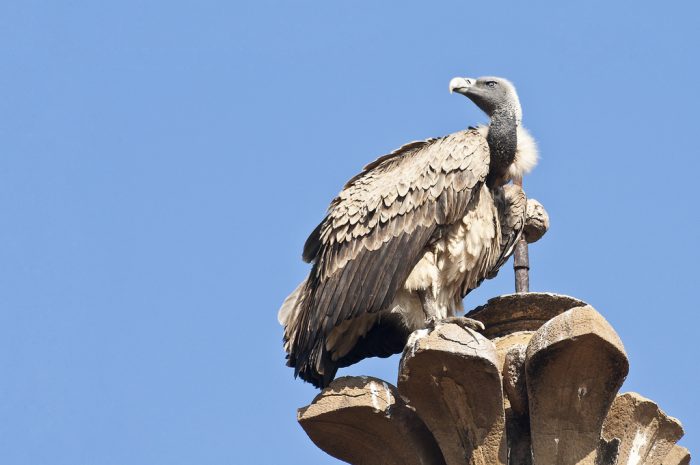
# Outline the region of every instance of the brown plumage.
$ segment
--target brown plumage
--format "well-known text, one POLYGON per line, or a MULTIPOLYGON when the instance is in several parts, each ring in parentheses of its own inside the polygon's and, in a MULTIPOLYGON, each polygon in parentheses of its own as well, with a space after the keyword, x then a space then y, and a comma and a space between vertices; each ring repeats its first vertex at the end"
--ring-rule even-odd
MULTIPOLYGON (((285 328, 284 341, 289 366, 295 367, 295 374, 319 387, 327 385, 333 378, 337 369, 369 356, 386 356, 401 351, 411 331, 425 327, 431 318, 437 320, 452 316, 461 308, 461 299, 484 279, 493 276, 510 255, 525 223, 526 198, 521 189, 513 185, 503 185, 508 176, 500 172, 497 184, 487 186, 491 157, 486 127, 457 132, 444 137, 409 143, 367 165, 362 172, 351 179, 331 204, 327 215, 305 242, 303 260, 313 263, 309 277, 285 300, 278 317, 285 328), (429 309, 425 304, 426 295, 435 303, 429 309)), ((510 165, 520 162, 525 166, 536 153, 532 143, 527 152, 514 153, 510 165)), ((517 126, 519 140, 532 142, 524 130, 517 126)))

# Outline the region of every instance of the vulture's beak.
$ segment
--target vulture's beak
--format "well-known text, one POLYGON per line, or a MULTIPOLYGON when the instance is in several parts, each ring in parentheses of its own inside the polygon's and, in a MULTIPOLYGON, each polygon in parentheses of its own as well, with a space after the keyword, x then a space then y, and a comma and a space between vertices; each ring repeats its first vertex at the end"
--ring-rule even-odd
POLYGON ((471 78, 459 77, 455 77, 450 81, 449 85, 449 89, 450 93, 456 92, 466 96, 470 88, 474 86, 476 79, 471 78))

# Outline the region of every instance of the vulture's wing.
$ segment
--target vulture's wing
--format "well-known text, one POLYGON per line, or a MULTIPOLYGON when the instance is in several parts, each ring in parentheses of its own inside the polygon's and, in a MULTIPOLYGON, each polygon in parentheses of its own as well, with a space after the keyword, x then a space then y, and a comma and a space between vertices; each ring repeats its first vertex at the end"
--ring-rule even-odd
POLYGON ((325 339, 332 329, 344 321, 366 313, 378 312, 391 304, 396 293, 420 258, 423 250, 441 225, 450 224, 465 215, 476 188, 484 181, 489 169, 489 153, 487 141, 477 130, 469 130, 436 139, 410 143, 370 164, 359 174, 350 180, 330 206, 326 217, 310 236, 304 247, 304 260, 313 261, 313 267, 299 298, 296 316, 288 331, 289 362, 303 378, 316 384, 327 384, 321 380, 335 374, 324 373, 325 339))
POLYGON ((495 276, 500 268, 509 258, 513 253, 516 243, 520 238, 525 226, 526 219, 527 201, 526 195, 520 186, 513 184, 509 184, 502 187, 498 201, 501 205, 498 207, 499 212, 502 235, 500 255, 498 260, 492 269, 489 279, 495 276))
POLYGON ((497 205, 501 235, 501 245, 497 261, 489 271, 485 278, 480 280, 476 287, 462 290, 463 297, 480 285, 484 279, 491 279, 497 276, 499 269, 503 266, 513 253, 516 244, 520 238, 524 229, 526 221, 527 199, 525 194, 520 186, 513 184, 508 184, 498 188, 495 192, 494 199, 497 205))

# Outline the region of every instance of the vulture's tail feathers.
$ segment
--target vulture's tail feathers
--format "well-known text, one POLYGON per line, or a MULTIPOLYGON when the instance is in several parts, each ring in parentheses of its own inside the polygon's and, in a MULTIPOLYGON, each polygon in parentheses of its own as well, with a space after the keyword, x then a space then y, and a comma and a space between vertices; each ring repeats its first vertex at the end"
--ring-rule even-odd
POLYGON ((286 337, 286 331, 289 323, 295 319, 298 312, 298 303, 300 294, 307 280, 303 280, 297 287, 284 301, 278 312, 278 322, 285 327, 285 339, 286 337))
POLYGON ((326 350, 324 337, 318 332, 310 331, 311 301, 308 280, 304 280, 284 301, 278 313, 278 320, 284 327, 284 348, 287 353, 287 365, 294 368, 294 375, 301 378, 319 388, 324 388, 333 380, 339 365, 331 359, 330 353, 326 350))
POLYGON ((329 385, 334 378, 338 368, 337 363, 332 361, 330 353, 325 349, 323 340, 318 338, 310 351, 295 359, 295 364, 291 364, 292 360, 290 353, 288 365, 295 367, 295 377, 299 377, 305 381, 310 383, 317 388, 322 389, 329 385))

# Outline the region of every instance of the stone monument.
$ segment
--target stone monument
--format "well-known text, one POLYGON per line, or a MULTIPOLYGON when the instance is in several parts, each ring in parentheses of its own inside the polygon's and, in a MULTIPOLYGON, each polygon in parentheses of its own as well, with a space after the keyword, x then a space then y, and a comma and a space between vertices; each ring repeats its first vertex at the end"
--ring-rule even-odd
POLYGON ((497 297, 467 315, 483 322, 487 329, 481 335, 452 324, 437 327, 433 332, 415 332, 402 355, 397 384, 370 377, 340 377, 318 395, 309 406, 299 409, 298 421, 316 445, 328 453, 351 464, 456 465, 588 464, 593 465, 684 465, 690 463, 689 451, 675 444, 684 434, 680 422, 664 413, 655 403, 635 393, 617 394, 628 372, 628 362, 624 347, 615 331, 595 309, 576 298, 548 293, 522 293, 497 297))

